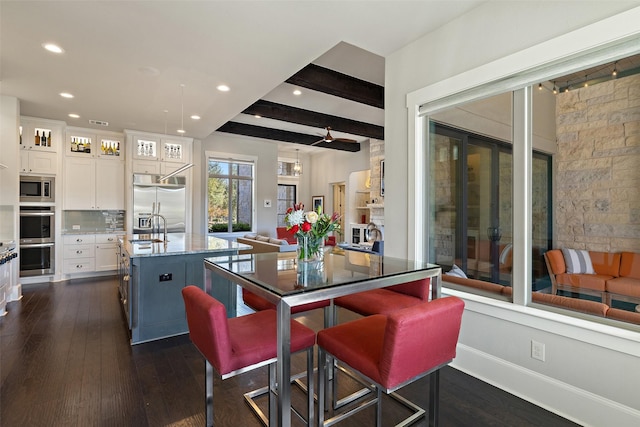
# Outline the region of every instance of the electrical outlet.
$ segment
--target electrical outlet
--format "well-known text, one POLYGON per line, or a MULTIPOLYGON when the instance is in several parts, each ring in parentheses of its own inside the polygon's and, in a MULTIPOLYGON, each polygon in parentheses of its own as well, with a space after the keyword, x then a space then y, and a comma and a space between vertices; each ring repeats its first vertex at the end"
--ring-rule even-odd
POLYGON ((531 357, 534 359, 539 360, 543 362, 545 361, 545 345, 532 339, 531 344, 531 357))

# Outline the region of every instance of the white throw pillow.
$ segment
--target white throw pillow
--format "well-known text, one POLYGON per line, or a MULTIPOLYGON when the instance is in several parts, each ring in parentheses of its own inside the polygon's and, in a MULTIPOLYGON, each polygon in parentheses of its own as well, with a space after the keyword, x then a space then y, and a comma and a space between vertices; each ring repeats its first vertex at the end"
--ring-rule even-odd
POLYGON ((569 274, 595 274, 591 260, 588 251, 562 248, 562 251, 566 266, 566 272, 569 274))
POLYGON ((449 272, 445 273, 448 275, 463 278, 467 278, 465 272, 456 265, 454 264, 449 272))

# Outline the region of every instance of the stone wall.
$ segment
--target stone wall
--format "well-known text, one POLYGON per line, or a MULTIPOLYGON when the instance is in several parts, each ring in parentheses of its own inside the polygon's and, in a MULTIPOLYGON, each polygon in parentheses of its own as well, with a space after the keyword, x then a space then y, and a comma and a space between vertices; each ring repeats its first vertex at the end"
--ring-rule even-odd
POLYGON ((640 251, 640 74, 558 94, 556 106, 556 123, 558 152, 554 159, 556 170, 554 182, 556 207, 554 228, 556 239, 555 246, 601 251, 640 251))

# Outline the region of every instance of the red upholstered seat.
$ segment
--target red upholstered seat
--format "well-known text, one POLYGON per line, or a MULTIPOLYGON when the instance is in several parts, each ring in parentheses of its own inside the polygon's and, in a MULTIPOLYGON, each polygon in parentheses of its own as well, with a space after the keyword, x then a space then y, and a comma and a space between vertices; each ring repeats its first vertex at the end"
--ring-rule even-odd
MULTIPOLYGON (((206 359, 207 367, 207 391, 211 390, 211 396, 207 396, 207 425, 213 425, 213 380, 209 366, 212 366, 225 379, 258 367, 270 364, 270 377, 277 357, 277 313, 273 310, 265 310, 244 316, 228 319, 224 305, 196 286, 187 286, 182 290, 190 336, 191 340, 206 359)), ((292 353, 304 350, 308 351, 308 360, 313 367, 313 347, 315 343, 315 332, 295 320, 291 320, 290 349, 292 353)), ((310 424, 313 419, 313 385, 312 376, 308 375, 310 402, 310 424)))
MULTIPOLYGON (((243 302, 249 307, 256 311, 267 310, 275 310, 276 306, 272 303, 248 290, 243 288, 242 293, 243 302)), ((326 300, 291 307, 291 314, 295 314, 319 308, 323 308, 329 306, 330 302, 326 300)))
POLYGON ((348 309, 364 316, 376 314, 389 314, 397 310, 409 307, 429 300, 430 278, 418 280, 385 288, 361 292, 356 294, 339 297, 334 300, 335 305, 348 309))
MULTIPOLYGON (((319 360, 325 360, 325 352, 351 367, 366 377, 388 394, 413 380, 435 371, 452 360, 455 356, 464 305, 463 301, 456 297, 448 297, 422 303, 384 315, 373 315, 325 329, 318 333, 317 342, 320 349, 319 360)), ((324 370, 319 370, 319 395, 323 395, 324 387, 324 370)), ((324 417, 322 409, 319 413, 321 422, 324 417)), ((323 407, 322 398, 319 402, 323 407)))
POLYGON ((287 229, 286 227, 276 227, 276 234, 278 239, 285 239, 290 244, 297 244, 297 239, 292 231, 287 229))

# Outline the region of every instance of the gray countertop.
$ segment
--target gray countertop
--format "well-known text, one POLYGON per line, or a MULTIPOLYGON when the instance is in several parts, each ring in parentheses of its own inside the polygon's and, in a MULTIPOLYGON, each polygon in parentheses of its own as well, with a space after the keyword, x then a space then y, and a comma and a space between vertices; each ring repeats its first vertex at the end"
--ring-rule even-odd
MULTIPOLYGON (((224 252, 232 250, 246 250, 251 248, 251 246, 210 236, 196 234, 174 233, 167 234, 167 242, 153 243, 131 243, 131 240, 145 239, 149 235, 134 235, 128 234, 123 236, 119 239, 127 253, 132 257, 165 256, 200 253, 213 254, 217 252, 224 252)), ((153 237, 163 238, 162 234, 156 235, 154 233, 153 237)))

